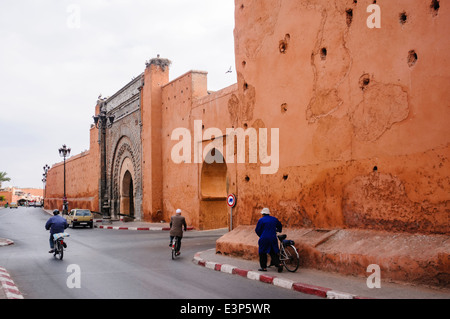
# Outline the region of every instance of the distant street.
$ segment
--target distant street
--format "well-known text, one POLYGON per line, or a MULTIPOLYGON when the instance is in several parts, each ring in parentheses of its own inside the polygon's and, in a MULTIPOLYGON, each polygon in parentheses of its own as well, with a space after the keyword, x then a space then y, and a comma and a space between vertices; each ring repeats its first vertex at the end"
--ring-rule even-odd
POLYGON ((67 230, 70 236, 67 240, 68 247, 63 260, 57 260, 48 252, 49 248, 48 240, 49 234, 44 228, 45 222, 50 216, 41 209, 20 207, 16 209, 0 209, 0 237, 12 239, 16 244, 0 248, 0 266, 8 269, 16 284, 26 299, 49 299, 53 298, 64 299, 74 298, 93 299, 170 299, 236 299, 313 298, 312 296, 235 276, 209 270, 194 264, 192 260, 195 253, 215 247, 215 241, 222 235, 224 231, 188 231, 183 240, 181 257, 173 261, 170 255, 168 231, 121 231, 81 228, 67 230), (80 288, 69 288, 67 282, 73 271, 68 265, 78 266, 81 274, 80 288))

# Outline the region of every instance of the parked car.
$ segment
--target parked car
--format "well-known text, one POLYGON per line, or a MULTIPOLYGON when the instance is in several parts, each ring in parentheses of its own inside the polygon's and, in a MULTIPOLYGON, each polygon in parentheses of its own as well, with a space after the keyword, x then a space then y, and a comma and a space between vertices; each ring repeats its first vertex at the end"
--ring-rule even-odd
POLYGON ((90 210, 84 209, 72 209, 69 213, 66 218, 67 219, 67 223, 73 228, 77 226, 88 226, 93 229, 93 216, 90 210))
POLYGON ((10 210, 12 208, 16 208, 17 209, 18 208, 18 204, 14 202, 12 203, 10 203, 9 206, 10 210))

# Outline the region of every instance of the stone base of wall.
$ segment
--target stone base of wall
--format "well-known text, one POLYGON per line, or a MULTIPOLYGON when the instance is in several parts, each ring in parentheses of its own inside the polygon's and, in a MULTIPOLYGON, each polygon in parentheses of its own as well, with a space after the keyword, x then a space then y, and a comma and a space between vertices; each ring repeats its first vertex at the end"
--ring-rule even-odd
MULTIPOLYGON (((301 267, 312 268, 349 275, 367 277, 373 273, 367 271, 368 265, 377 264, 381 271, 381 281, 403 282, 450 288, 450 237, 445 235, 427 235, 353 229, 303 229, 286 229, 282 232, 288 235, 288 239, 294 240, 301 257, 301 267)), ((216 252, 226 255, 231 255, 247 259, 258 259, 258 238, 254 231, 255 226, 240 226, 221 237, 216 243, 216 252)))

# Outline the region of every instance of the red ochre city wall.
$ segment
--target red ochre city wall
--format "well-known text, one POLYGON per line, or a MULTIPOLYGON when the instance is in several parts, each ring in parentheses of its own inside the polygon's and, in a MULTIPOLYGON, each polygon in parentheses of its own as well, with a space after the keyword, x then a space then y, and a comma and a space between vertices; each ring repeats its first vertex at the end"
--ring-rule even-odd
POLYGON ((367 23, 369 1, 301 1, 287 0, 255 1, 237 0, 235 10, 235 42, 238 89, 236 115, 240 126, 280 128, 280 165, 277 175, 261 175, 257 166, 237 165, 238 224, 256 224, 261 208, 267 206, 288 227, 363 228, 383 230, 449 234, 450 190, 450 168, 449 155, 450 127, 449 123, 450 77, 450 43, 444 40, 450 27, 450 7, 441 5, 438 11, 430 6, 431 1, 380 1, 381 28, 368 28, 367 23))
MULTIPOLYGON (((66 159, 66 196, 69 203, 69 209, 80 208, 90 209, 92 211, 99 212, 99 204, 98 200, 99 192, 100 164, 100 156, 98 140, 98 130, 95 128, 90 128, 90 149, 82 153, 66 159)), ((62 161, 61 163, 54 164, 48 172, 44 205, 45 209, 58 209, 62 211, 64 190, 64 166, 62 161)))
MULTIPOLYGON (((368 8, 374 1, 335 0, 332 5, 328 0, 270 0, 260 1, 236 0, 234 37, 237 83, 214 93, 207 90, 207 73, 203 71, 190 71, 169 82, 169 69, 150 63, 144 71, 144 84, 141 93, 142 147, 142 219, 148 221, 166 220, 180 207, 189 224, 200 229, 228 227, 230 218, 225 199, 228 192, 237 194, 237 205, 233 210, 233 227, 256 224, 262 208, 267 207, 288 228, 353 228, 429 234, 449 234, 450 194, 450 127, 449 123, 450 79, 450 43, 446 41, 450 27, 450 6, 441 5, 437 10, 429 0, 379 1, 381 28, 367 26, 368 8), (203 124, 201 150, 207 149, 216 138, 204 136, 209 128, 217 128, 225 134, 227 128, 269 129, 269 145, 275 142, 279 153, 279 166, 274 174, 261 174, 262 162, 248 163, 248 143, 246 147, 246 163, 207 164, 203 162, 175 163, 171 157, 172 148, 179 142, 171 136, 175 128, 187 128, 193 138, 195 120, 203 124), (272 137, 270 129, 279 129, 279 141, 272 137)), ((69 159, 67 163, 67 195, 70 207, 81 206, 98 211, 99 166, 98 131, 91 128, 91 146, 89 151, 69 159)), ((53 166, 48 175, 46 208, 62 207, 62 162, 53 166)), ((194 142, 191 143, 191 159, 194 159, 194 142)), ((225 152, 225 141, 220 152, 225 152)))

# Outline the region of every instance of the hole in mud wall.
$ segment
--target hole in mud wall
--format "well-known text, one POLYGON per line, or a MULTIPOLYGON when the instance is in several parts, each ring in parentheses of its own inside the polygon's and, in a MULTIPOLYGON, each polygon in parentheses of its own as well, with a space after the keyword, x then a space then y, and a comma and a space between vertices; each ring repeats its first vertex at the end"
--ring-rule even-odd
POLYGON ((410 50, 408 54, 408 65, 409 67, 413 67, 416 63, 418 59, 418 55, 417 54, 414 50, 410 50))
POLYGON ((249 176, 245 176, 245 181, 247 182, 251 181, 250 180, 249 176))
POLYGON ((284 102, 281 106, 281 113, 284 114, 287 112, 288 108, 287 109, 287 104, 285 103, 284 102))
POLYGON ((322 60, 326 60, 327 54, 327 50, 326 48, 322 48, 320 51, 320 56, 322 60))
POLYGON ((359 83, 361 89, 364 90, 370 83, 370 78, 369 74, 365 74, 361 76, 359 83))
POLYGON ((283 180, 287 180, 288 179, 288 175, 283 175, 283 180))
POLYGON ((287 50, 289 41, 290 39, 290 34, 286 34, 284 39, 279 42, 279 49, 280 53, 285 54, 287 50))
POLYGON ((248 128, 248 124, 246 123, 245 122, 243 126, 245 130, 246 129, 248 128))
POLYGON ((246 90, 248 89, 248 84, 246 81, 243 86, 243 89, 246 90))
POLYGON ((402 25, 406 23, 407 21, 407 16, 406 12, 402 12, 401 14, 400 12, 399 19, 400 24, 402 24, 402 25))
POLYGON ((281 40, 279 44, 279 49, 280 53, 285 54, 287 49, 288 44, 287 43, 286 41, 282 40, 281 40))
POLYGON ((353 10, 351 9, 347 9, 346 12, 346 20, 347 26, 350 26, 352 22, 353 18, 353 10))
POLYGON ((242 64, 243 67, 247 66, 246 65, 246 61, 243 61, 242 64))
POLYGON ((439 0, 432 0, 431 4, 430 5, 431 12, 433 16, 437 16, 438 15, 439 7, 440 9, 440 4, 439 0))
POLYGON ((377 172, 378 171, 378 167, 376 166, 373 167, 373 172, 377 172))

